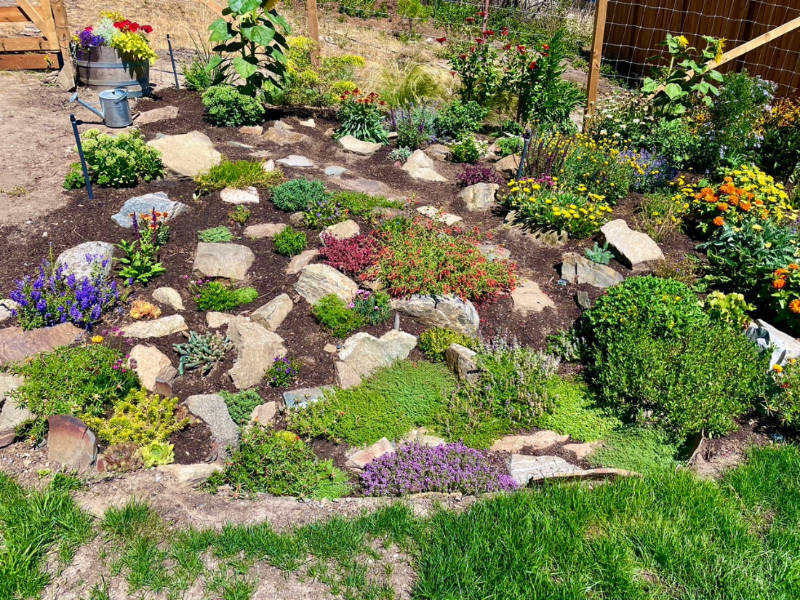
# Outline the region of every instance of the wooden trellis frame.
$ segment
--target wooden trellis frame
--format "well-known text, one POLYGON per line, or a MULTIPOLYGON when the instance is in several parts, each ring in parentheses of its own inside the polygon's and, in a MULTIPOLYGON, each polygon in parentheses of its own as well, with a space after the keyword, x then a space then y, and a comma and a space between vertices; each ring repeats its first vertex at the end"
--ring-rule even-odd
POLYGON ((63 0, 38 0, 38 4, 34 4, 29 0, 0 0, 0 23, 31 23, 41 32, 41 36, 22 36, 0 37, 0 70, 39 69, 50 69, 59 68, 68 63, 69 49, 69 32, 63 0))

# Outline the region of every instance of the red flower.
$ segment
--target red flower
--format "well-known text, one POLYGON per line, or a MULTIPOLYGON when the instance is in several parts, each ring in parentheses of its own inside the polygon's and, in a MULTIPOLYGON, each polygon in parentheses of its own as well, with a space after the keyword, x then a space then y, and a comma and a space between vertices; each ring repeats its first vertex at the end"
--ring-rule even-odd
POLYGON ((144 32, 148 34, 152 32, 153 30, 152 26, 148 25, 145 25, 140 28, 144 31, 144 32))
POLYGON ((480 17, 484 17, 488 14, 484 11, 479 11, 478 14, 480 17))
POLYGON ((130 25, 130 31, 135 33, 139 29, 139 25, 135 22, 130 25))
POLYGON ((549 44, 543 44, 542 48, 544 49, 542 50, 549 50, 550 48, 549 44))
POLYGON ((484 43, 484 39, 482 38, 475 38, 475 42, 478 44, 482 44, 484 43))
POLYGON ((503 36, 507 36, 509 35, 509 31, 507 27, 503 27, 501 31, 501 35, 503 36))
POLYGON ((495 35, 495 31, 493 30, 484 30, 482 33, 483 36, 490 36, 495 35))
POLYGON ((507 44, 502 48, 505 50, 510 50, 511 48, 511 44, 507 44))
POLYGON ((436 41, 440 43, 443 43, 447 41, 447 38, 445 37, 439 37, 441 38, 436 38, 436 41))
POLYGON ((464 20, 468 23, 474 23, 475 19, 472 17, 468 17, 464 20))
POLYGON ((459 59, 463 60, 467 58, 466 54, 460 54, 459 57, 459 59))
POLYGON ((532 70, 536 69, 537 68, 537 64, 536 61, 532 61, 529 65, 529 69, 532 70))
POLYGON ((541 54, 545 57, 549 56, 549 53, 548 52, 544 52, 541 54))

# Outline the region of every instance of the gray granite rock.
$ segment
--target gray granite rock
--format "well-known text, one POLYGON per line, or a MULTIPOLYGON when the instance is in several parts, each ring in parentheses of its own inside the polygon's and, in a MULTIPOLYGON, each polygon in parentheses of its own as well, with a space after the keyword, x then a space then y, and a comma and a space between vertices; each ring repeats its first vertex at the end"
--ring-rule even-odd
POLYGON ((494 205, 496 193, 500 186, 495 183, 478 183, 465 188, 460 192, 459 197, 463 200, 468 211, 477 212, 484 212, 490 209, 494 205))
POLYGON ((561 278, 570 283, 587 284, 604 289, 620 283, 624 280, 624 276, 608 266, 596 263, 587 258, 574 253, 565 253, 562 257, 561 278))
POLYGON ((663 260, 664 256, 658 244, 646 234, 642 232, 631 230, 623 219, 617 219, 607 223, 601 227, 601 231, 610 247, 612 247, 624 262, 632 268, 651 261, 663 260))
POLYGON ((228 243, 213 243, 199 242, 196 251, 193 270, 206 277, 221 277, 233 280, 244 280, 249 269, 255 260, 255 256, 251 249, 244 245, 228 243))
POLYGON ((507 461, 507 467, 512 478, 521 486, 526 486, 531 482, 581 472, 580 468, 557 456, 535 456, 512 454, 507 461))
POLYGON ((247 389, 258 385, 276 358, 280 358, 286 355, 287 351, 282 338, 259 324, 243 318, 235 318, 228 323, 227 335, 236 348, 237 356, 233 366, 227 373, 238 390, 247 389))
POLYGON ((351 279, 330 266, 322 264, 312 264, 302 268, 298 281, 294 286, 297 293, 313 306, 323 297, 330 294, 336 294, 345 302, 351 302, 359 286, 351 279))
POLYGON ((291 311, 293 307, 293 303, 290 297, 286 293, 282 293, 271 301, 257 309, 250 316, 251 320, 261 325, 270 331, 276 331, 280 326, 291 311))
POLYGON ((224 400, 219 394, 200 394, 187 397, 185 404, 191 414, 203 420, 208 426, 219 453, 227 452, 238 447, 239 439, 239 430, 229 413, 224 400))
POLYGON ((416 318, 426 327, 443 327, 472 336, 477 336, 480 322, 478 314, 473 304, 455 296, 442 296, 438 297, 418 295, 414 295, 407 298, 391 300, 392 308, 397 311, 416 318))
POLYGON ((153 210, 161 213, 165 213, 169 216, 160 218, 163 221, 168 221, 188 210, 188 206, 182 203, 170 200, 165 192, 155 192, 131 198, 127 200, 116 214, 112 215, 112 219, 119 225, 126 228, 131 228, 133 224, 132 215, 151 214, 153 210))
POLYGON ((66 276, 73 273, 78 280, 92 277, 96 272, 108 276, 112 268, 112 259, 114 251, 114 245, 108 242, 96 241, 88 241, 80 244, 64 251, 56 258, 56 267, 63 267, 63 274, 66 276))

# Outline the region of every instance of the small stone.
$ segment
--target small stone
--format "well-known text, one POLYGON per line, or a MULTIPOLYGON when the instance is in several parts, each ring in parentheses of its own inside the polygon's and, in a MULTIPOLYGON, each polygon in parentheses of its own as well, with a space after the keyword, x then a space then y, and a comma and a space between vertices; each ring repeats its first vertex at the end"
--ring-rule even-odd
POLYGON ((170 105, 153 109, 140 113, 135 121, 135 125, 138 126, 164 120, 171 120, 177 118, 179 111, 178 107, 170 105))
POLYGON ((323 349, 324 351, 325 352, 329 354, 334 354, 338 352, 337 347, 333 344, 329 343, 325 345, 323 349))
POLYGON ((178 372, 176 368, 170 365, 162 370, 156 377, 153 392, 164 398, 169 397, 173 397, 173 385, 178 376, 178 372))
POLYGON ((168 367, 172 366, 170 358, 164 354, 156 347, 149 345, 138 344, 129 351, 130 361, 136 365, 134 369, 142 385, 150 392, 154 392, 157 377, 168 367))
POLYGON ((579 307, 585 310, 589 310, 592 306, 591 301, 587 292, 583 291, 578 291, 576 294, 576 301, 579 307))
POLYGON ((84 422, 70 415, 53 415, 48 418, 48 435, 47 440, 48 460, 77 471, 86 471, 94 462, 97 455, 97 444, 95 435, 84 422))
POLYGON ((426 154, 433 159, 443 161, 447 161, 451 154, 450 148, 443 144, 433 144, 425 148, 426 154))
POLYGON ((449 346, 445 352, 445 357, 447 365, 459 380, 474 380, 480 371, 475 360, 476 352, 459 344, 454 343, 449 346))
POLYGON ((408 158, 401 168, 409 174, 412 178, 425 181, 436 182, 447 182, 445 178, 435 171, 433 162, 423 151, 418 149, 408 158))
POLYGON ((35 415, 24 406, 20 406, 11 393, 25 383, 22 377, 14 375, 0 374, 0 403, 2 403, 2 410, 0 410, 0 448, 4 447, 10 444, 14 441, 16 434, 16 428, 25 423, 34 419, 35 415))
POLYGON ((133 224, 132 215, 150 214, 154 211, 161 213, 167 213, 166 217, 163 216, 159 219, 164 222, 168 221, 188 210, 188 206, 179 202, 170 200, 165 192, 157 192, 131 198, 126 201, 118 212, 111 217, 117 224, 125 228, 131 228, 133 224))
POLYGON ((414 429, 408 432, 400 442, 401 445, 416 444, 426 447, 435 447, 443 445, 447 443, 446 440, 440 437, 429 434, 427 428, 423 427, 422 428, 414 429))
POLYGON ((161 154, 162 161, 166 168, 180 175, 193 178, 208 171, 222 161, 222 155, 214 147, 213 143, 206 134, 196 130, 188 133, 175 135, 165 135, 149 141, 147 145, 158 150, 161 154))
POLYGON ((584 460, 596 450, 603 445, 599 440, 595 442, 581 443, 572 443, 563 445, 562 450, 566 452, 575 460, 584 460))
POLYGON ((496 193, 500 186, 495 183, 478 183, 467 187, 462 190, 459 195, 464 202, 468 211, 486 211, 494 205, 496 193))
POLYGON ((330 266, 322 264, 312 264, 304 267, 294 288, 307 302, 313 306, 323 297, 330 294, 337 294, 345 303, 349 303, 355 295, 359 286, 351 279, 330 266))
POLYGON ((354 452, 348 453, 348 459, 346 465, 349 469, 361 470, 373 460, 378 458, 386 454, 394 451, 394 445, 385 437, 367 447, 362 449, 356 449, 354 452))
POLYGON ((323 229, 319 236, 320 241, 324 244, 326 239, 330 237, 336 240, 340 240, 349 239, 358 236, 360 233, 360 228, 357 222, 350 219, 331 225, 323 229))
POLYGON ((556 456, 535 456, 512 454, 508 460, 507 465, 509 473, 514 480, 521 486, 526 486, 532 481, 537 481, 581 472, 581 469, 556 456))
POLYGON ((237 356, 233 366, 228 372, 234 385, 240 390, 250 388, 259 384, 275 359, 285 356, 287 352, 283 338, 265 328, 260 324, 239 318, 229 321, 227 335, 236 348, 237 356))
POLYGON ((532 313, 542 312, 546 308, 555 308, 554 302, 545 294, 541 290, 536 282, 528 279, 522 278, 518 283, 517 287, 512 291, 511 295, 513 302, 513 312, 525 317, 532 313))
POLYGON ((473 304, 458 297, 449 295, 436 297, 420 295, 413 295, 406 298, 391 300, 392 309, 416 318, 426 327, 444 327, 473 337, 477 336, 480 322, 479 316, 473 304))
POLYGON ((269 159, 261 163, 262 170, 267 173, 269 173, 276 170, 276 167, 275 162, 273 159, 269 159))
POLYGON ((302 388, 283 392, 282 396, 288 409, 303 408, 324 398, 325 393, 333 389, 331 386, 320 386, 322 387, 302 388))
POLYGON ((247 150, 253 150, 254 146, 240 142, 236 141, 230 141, 226 142, 227 145, 232 147, 239 148, 247 150))
POLYGON ((248 135, 259 136, 263 135, 263 126, 259 125, 252 126, 242 126, 239 128, 239 132, 244 135, 248 135))
POLYGON ((277 414, 278 408, 277 402, 271 401, 255 407, 251 413, 250 420, 251 423, 257 423, 261 425, 267 426, 273 423, 277 414))
POLYGON ((277 160, 278 164, 288 167, 297 168, 310 168, 315 166, 314 162, 305 156, 292 154, 284 158, 277 160))
POLYGON ((261 325, 270 331, 276 331, 280 326, 293 308, 293 303, 290 297, 286 293, 282 293, 271 301, 257 309, 250 316, 251 320, 261 325))
POLYGON ((69 323, 64 323, 54 326, 25 331, 17 327, 12 327, 0 329, 0 366, 20 361, 37 354, 50 351, 61 346, 67 346, 83 339, 84 331, 69 323))
POLYGON ((345 151, 364 156, 370 156, 382 148, 381 144, 360 140, 351 135, 346 135, 337 140, 338 143, 345 151))
POLYGON ((622 282, 624 277, 609 266, 596 263, 585 257, 570 252, 562 255, 561 278, 570 283, 587 284, 603 289, 607 288, 622 282))
POLYGON ((331 177, 337 177, 349 171, 344 167, 332 165, 328 166, 324 169, 324 175, 331 177))
POLYGON ((520 161, 520 155, 510 155, 501 159, 495 163, 494 167, 497 172, 509 176, 515 176, 518 170, 520 161))
POLYGON ((209 328, 215 329, 228 325, 232 319, 237 318, 233 315, 214 311, 206 312, 206 321, 209 328))
POLYGON ((193 266, 193 270, 205 277, 221 277, 233 280, 243 280, 255 259, 255 255, 249 247, 238 244, 224 243, 213 243, 199 242, 197 248, 193 266))
POLYGON ((171 287, 159 287, 153 291, 152 297, 155 301, 170 307, 174 310, 179 311, 184 310, 184 305, 181 297, 178 291, 171 287))
POLYGON ((250 239, 274 238, 278 234, 285 229, 286 224, 282 223, 265 223, 263 224, 256 224, 246 227, 243 232, 243 237, 250 239))
POLYGON ((269 129, 264 132, 263 137, 266 140, 281 145, 297 145, 311 140, 307 135, 294 131, 292 126, 279 120, 269 129))
POLYGON ((0 299, 0 322, 2 322, 12 318, 17 310, 20 308, 20 305, 14 301, 10 299, 0 299))
POLYGON ((313 118, 309 118, 306 120, 298 120, 299 124, 305 127, 311 128, 315 128, 316 124, 313 118))
POLYGON ((631 230, 623 219, 615 219, 602 226, 601 230, 607 243, 619 254, 626 264, 633 268, 650 261, 664 260, 664 256, 658 244, 646 234, 642 232, 631 230))
POLYGON ((489 242, 484 242, 477 245, 478 249, 484 257, 491 261, 509 260, 511 255, 510 250, 489 242))
POLYGON ((561 444, 565 442, 569 439, 569 435, 564 435, 548 430, 541 430, 531 434, 517 435, 508 435, 495 441, 490 450, 494 452, 499 452, 518 453, 524 448, 530 448, 535 451, 539 451, 550 447, 557 444, 561 444))
POLYGON ((149 321, 139 321, 123 327, 121 333, 125 337, 141 339, 163 337, 188 330, 184 317, 178 314, 176 314, 149 321))
POLYGON ((238 447, 239 437, 239 431, 237 426, 230 416, 227 407, 223 398, 216 394, 201 394, 188 397, 185 404, 191 414, 201 419, 207 424, 219 451, 226 452, 230 448, 234 449, 238 447))
POLYGON ((79 281, 85 278, 91 278, 97 273, 102 273, 106 278, 112 270, 112 259, 114 251, 114 245, 108 242, 96 241, 82 243, 62 252, 56 259, 56 267, 63 267, 63 276, 73 274, 79 281))
POLYGON ((294 256, 290 261, 285 271, 286 275, 293 275, 299 273, 319 255, 319 249, 310 249, 304 251, 298 255, 294 256))
POLYGON ((222 190, 220 194, 221 200, 226 203, 235 205, 244 204, 259 204, 259 197, 258 190, 254 187, 251 186, 245 189, 239 189, 227 187, 222 190))
POLYGON ((157 466, 156 470, 170 475, 175 479, 177 483, 194 487, 204 484, 209 477, 214 473, 222 470, 224 465, 220 462, 213 462, 211 463, 177 464, 161 465, 157 466))
POLYGON ((289 215, 289 223, 293 226, 297 227, 303 225, 304 221, 304 212, 296 212, 289 215))
POLYGON ((434 221, 443 223, 448 226, 455 225, 463 220, 460 216, 447 213, 438 208, 430 205, 417 207, 417 212, 429 218, 434 221))

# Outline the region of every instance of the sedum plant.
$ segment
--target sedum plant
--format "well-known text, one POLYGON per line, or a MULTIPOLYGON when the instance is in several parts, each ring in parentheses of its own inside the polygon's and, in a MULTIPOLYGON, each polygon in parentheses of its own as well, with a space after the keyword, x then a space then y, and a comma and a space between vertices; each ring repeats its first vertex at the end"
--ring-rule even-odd
POLYGON ((596 241, 592 248, 586 248, 584 252, 586 257, 595 263, 603 265, 608 265, 613 257, 613 252, 608 249, 608 245, 607 241, 601 248, 596 241))
POLYGON ((203 375, 207 375, 217 363, 222 361, 226 353, 232 349, 233 345, 227 337, 217 333, 210 333, 202 334, 192 331, 187 342, 180 344, 174 344, 173 348, 180 356, 178 368, 179 374, 183 375, 185 370, 201 369, 203 375))
POLYGON ((215 311, 224 312, 254 301, 258 296, 257 290, 251 287, 237 288, 215 281, 204 282, 200 281, 192 285, 191 289, 199 311, 215 311))

